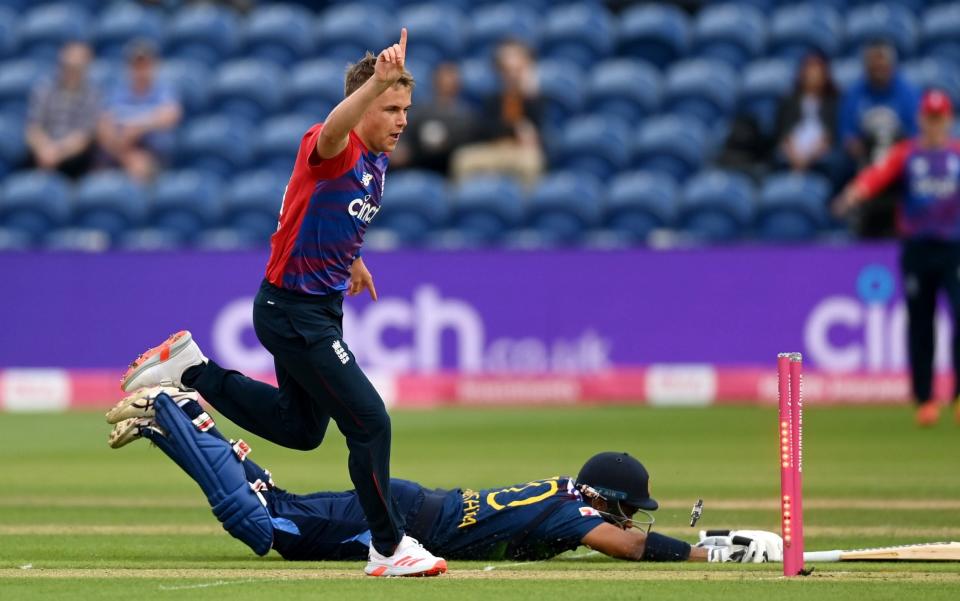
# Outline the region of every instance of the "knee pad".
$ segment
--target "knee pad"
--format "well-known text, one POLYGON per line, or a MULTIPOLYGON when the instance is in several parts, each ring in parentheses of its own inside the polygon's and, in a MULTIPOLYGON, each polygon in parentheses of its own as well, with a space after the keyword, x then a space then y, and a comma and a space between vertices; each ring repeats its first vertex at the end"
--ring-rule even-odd
POLYGON ((167 436, 150 436, 152 440, 186 472, 194 479, 204 492, 215 515, 226 531, 246 544, 258 555, 264 555, 270 551, 273 539, 273 529, 270 516, 260 495, 252 489, 246 477, 244 466, 230 444, 218 438, 198 431, 191 421, 168 396, 161 394, 156 397, 156 420, 167 436))

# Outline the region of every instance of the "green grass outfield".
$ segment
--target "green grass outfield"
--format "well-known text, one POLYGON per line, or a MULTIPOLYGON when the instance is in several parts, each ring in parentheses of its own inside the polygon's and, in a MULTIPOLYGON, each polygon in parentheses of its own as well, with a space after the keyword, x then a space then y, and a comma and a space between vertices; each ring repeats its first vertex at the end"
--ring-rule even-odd
MULTIPOLYGON (((260 559, 220 529, 195 485, 158 451, 142 441, 115 452, 106 446, 108 427, 99 413, 0 414, 0 467, 4 492, 0 499, 0 600, 63 599, 285 599, 522 599, 588 596, 603 599, 660 599, 737 598, 756 593, 780 599, 960 599, 960 564, 820 563, 810 578, 782 579, 779 565, 629 564, 580 550, 550 561, 526 564, 451 561, 449 574, 435 579, 385 580, 362 577, 360 562, 286 563, 275 554, 260 559)), ((687 526, 690 507, 697 496, 706 499, 702 526, 778 529, 776 412, 771 408, 737 407, 682 409, 621 407, 412 411, 394 413, 394 475, 437 487, 487 487, 576 472, 586 457, 599 450, 626 449, 640 457, 651 471, 652 494, 661 501, 657 530, 692 541, 697 534, 687 526)), ((908 407, 852 408, 810 408, 805 415, 805 486, 807 550, 846 548, 960 539, 960 428, 948 419, 929 431, 916 430, 908 407)), ((333 427, 321 449, 308 453, 284 450, 249 436, 255 460, 272 470, 279 485, 298 492, 349 489, 343 440, 333 427)), ((229 436, 240 432, 221 418, 220 425, 229 436)))

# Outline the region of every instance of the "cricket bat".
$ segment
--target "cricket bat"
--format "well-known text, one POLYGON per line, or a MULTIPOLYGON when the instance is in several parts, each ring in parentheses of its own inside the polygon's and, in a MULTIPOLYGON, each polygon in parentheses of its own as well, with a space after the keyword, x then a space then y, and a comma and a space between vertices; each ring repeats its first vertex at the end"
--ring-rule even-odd
POLYGON ((938 542, 851 550, 839 550, 808 552, 804 552, 804 562, 866 561, 960 561, 960 542, 938 542))

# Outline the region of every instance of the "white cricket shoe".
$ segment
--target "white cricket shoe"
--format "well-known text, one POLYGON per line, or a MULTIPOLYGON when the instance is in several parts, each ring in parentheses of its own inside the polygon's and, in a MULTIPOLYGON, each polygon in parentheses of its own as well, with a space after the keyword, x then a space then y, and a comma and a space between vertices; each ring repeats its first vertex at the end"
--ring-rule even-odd
POLYGON ((412 577, 421 576, 436 576, 444 573, 447 569, 446 561, 433 555, 428 551, 415 539, 409 536, 404 536, 392 556, 386 557, 382 555, 371 545, 369 549, 369 561, 364 571, 367 575, 381 577, 406 576, 412 577))
POLYGON ((122 447, 141 438, 144 429, 152 429, 162 434, 164 433, 155 423, 152 418, 130 418, 117 423, 111 432, 108 437, 108 443, 111 448, 117 449, 122 447))
POLYGON ((207 362, 207 358, 203 355, 189 331, 183 330, 172 335, 161 344, 149 349, 132 362, 121 380, 121 387, 126 393, 142 388, 164 385, 183 389, 181 379, 183 374, 189 367, 207 362))
POLYGON ((155 399, 160 393, 165 393, 176 403, 186 400, 199 400, 199 393, 193 390, 187 390, 166 386, 154 386, 156 387, 142 388, 138 389, 121 400, 106 414, 106 423, 115 424, 126 419, 132 418, 155 417, 155 399))

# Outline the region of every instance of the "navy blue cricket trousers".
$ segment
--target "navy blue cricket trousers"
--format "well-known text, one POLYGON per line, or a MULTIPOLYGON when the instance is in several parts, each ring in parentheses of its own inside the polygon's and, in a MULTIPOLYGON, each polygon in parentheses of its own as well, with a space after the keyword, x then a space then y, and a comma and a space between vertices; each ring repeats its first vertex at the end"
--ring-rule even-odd
POLYGON ((346 438, 349 454, 349 473, 370 528, 375 549, 389 556, 404 534, 404 521, 390 494, 390 471, 391 422, 382 399, 356 363, 355 358, 342 338, 342 294, 312 297, 280 289, 264 281, 254 302, 254 328, 259 341, 274 357, 278 388, 221 367, 212 361, 200 369, 191 368, 184 376, 184 384, 197 389, 214 408, 240 427, 279 445, 300 450, 311 450, 321 444, 331 417, 346 438))

